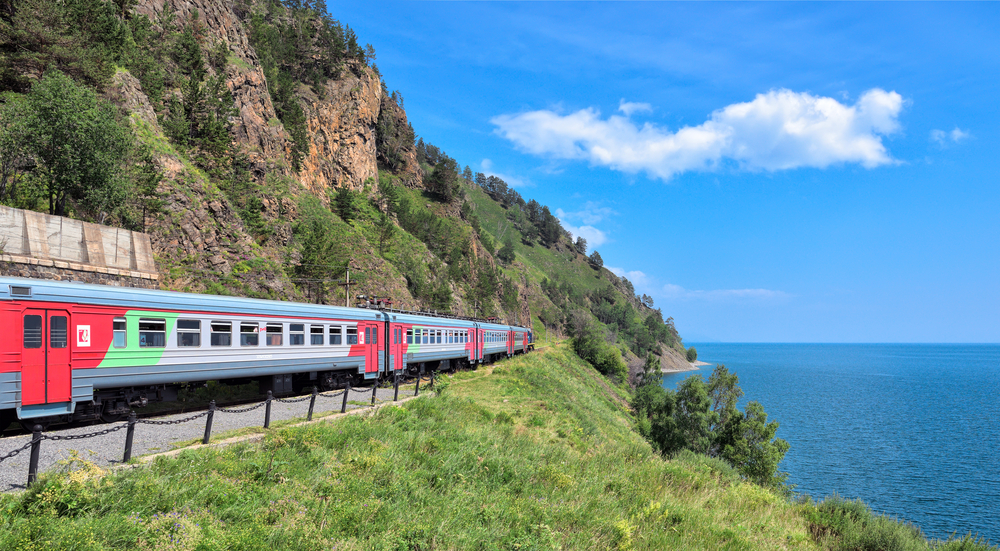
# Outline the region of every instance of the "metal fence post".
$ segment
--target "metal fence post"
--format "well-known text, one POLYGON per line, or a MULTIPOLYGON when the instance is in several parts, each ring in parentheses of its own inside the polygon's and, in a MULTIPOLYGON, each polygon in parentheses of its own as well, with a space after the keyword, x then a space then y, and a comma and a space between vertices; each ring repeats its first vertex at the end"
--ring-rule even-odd
POLYGON ((313 389, 309 407, 307 417, 307 422, 312 420, 314 408, 318 392, 318 388, 314 385, 313 389))
POLYGON ((29 486, 37 480, 37 474, 40 449, 40 445, 42 438, 42 426, 36 423, 33 428, 30 457, 29 462, 28 479, 27 483, 29 486))
POLYGON ((393 401, 397 401, 398 400, 399 388, 399 374, 398 372, 394 372, 394 396, 393 401))
POLYGON ((428 387, 433 390, 434 386, 435 375, 436 371, 431 371, 430 377, 430 381, 428 387))
POLYGON ((372 391, 372 395, 371 404, 373 407, 376 403, 376 399, 378 386, 378 380, 377 377, 373 384, 372 391))
POLYGON ((344 392, 344 396, 341 413, 345 413, 347 408, 348 396, 350 392, 351 388, 350 382, 348 382, 346 388, 344 392))
POLYGON ((123 459, 123 463, 129 462, 131 458, 133 443, 134 432, 137 419, 135 412, 134 411, 129 414, 123 459))
POLYGON ((271 415, 272 391, 268 390, 267 394, 265 410, 265 416, 263 428, 268 429, 269 427, 271 415))
POLYGON ((214 413, 216 409, 216 404, 214 400, 211 400, 209 406, 209 412, 208 410, 206 425, 203 440, 203 444, 207 445, 209 443, 212 429, 212 425, 213 421, 214 413))
POLYGON ((421 366, 418 373, 416 381, 415 393, 414 396, 419 396, 420 383, 424 372, 423 366, 421 366))

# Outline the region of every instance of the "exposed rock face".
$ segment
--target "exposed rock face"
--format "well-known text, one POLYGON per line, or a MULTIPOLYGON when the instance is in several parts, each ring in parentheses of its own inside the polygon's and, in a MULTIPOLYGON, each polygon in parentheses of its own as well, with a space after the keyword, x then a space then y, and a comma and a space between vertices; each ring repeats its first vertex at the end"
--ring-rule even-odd
POLYGON ((153 21, 161 20, 165 14, 174 13, 178 23, 189 22, 196 11, 200 30, 196 35, 205 43, 212 44, 222 40, 229 46, 230 56, 226 71, 226 81, 239 114, 232 120, 234 142, 249 156, 255 177, 260 181, 266 172, 278 171, 284 173, 290 165, 288 161, 291 143, 289 136, 278 120, 269 94, 265 76, 256 53, 249 43, 249 31, 242 18, 249 14, 241 13, 233 3, 214 0, 142 0, 134 9, 137 14, 148 16, 153 21))
POLYGON ((156 114, 147 97, 143 92, 139 81, 127 71, 120 70, 116 72, 107 90, 107 94, 113 102, 127 110, 133 116, 143 123, 148 125, 157 133, 161 132, 157 119, 156 114))
POLYGON ((359 78, 349 70, 344 72, 344 77, 338 80, 329 80, 325 85, 322 100, 309 93, 299 94, 304 100, 310 143, 308 155, 303 159, 299 177, 304 185, 322 197, 325 190, 331 187, 339 188, 346 186, 352 189, 359 189, 368 178, 377 179, 375 128, 381 103, 382 91, 380 78, 370 68, 364 68, 359 78))
MULTIPOLYGON (((149 17, 156 26, 168 25, 168 33, 191 27, 204 53, 223 43, 229 48, 224 80, 234 100, 236 114, 230 119, 233 153, 247 156, 252 180, 260 185, 276 183, 275 192, 264 186, 253 191, 264 224, 246 217, 249 205, 219 188, 228 184, 225 175, 215 174, 212 180, 197 165, 197 151, 179 155, 156 118, 159 106, 151 105, 138 80, 126 71, 119 71, 107 92, 112 101, 126 109, 153 152, 163 177, 157 191, 164 203, 164 211, 146 219, 163 286, 170 289, 215 291, 220 283, 236 294, 309 301, 311 290, 294 286, 286 271, 297 255, 292 229, 297 217, 298 196, 313 194, 325 203, 333 188, 361 189, 369 179, 377 180, 379 166, 388 167, 408 188, 422 188, 423 175, 416 157, 412 130, 397 95, 387 95, 376 70, 349 60, 338 78, 329 79, 319 91, 301 84, 295 93, 304 112, 309 143, 298 172, 292 170, 293 140, 277 117, 261 62, 250 42, 250 9, 248 0, 140 0, 134 12, 149 17)), ((398 308, 419 308, 422 304, 413 298, 399 269, 381 257, 363 235, 357 235, 350 264, 360 277, 350 292, 393 297, 398 308)), ((512 323, 530 324, 526 281, 517 283, 523 305, 515 312, 501 312, 501 318, 512 323)), ((463 301, 461 288, 453 284, 452 311, 474 316, 475 308, 463 301)), ((493 265, 492 253, 473 242, 474 257, 493 265)), ((440 216, 458 217, 458 203, 441 207, 440 216)), ((180 82, 168 82, 165 97, 180 94, 180 82)), ((438 261, 426 249, 426 263, 438 261)))
POLYGON ((386 141, 386 147, 382 148, 387 152, 392 151, 391 158, 381 152, 378 159, 379 163, 392 168, 406 186, 411 188, 422 187, 423 172, 416 158, 416 149, 412 139, 411 129, 405 112, 394 100, 395 96, 388 97, 383 94, 380 113, 379 132, 386 134, 377 138, 386 141))

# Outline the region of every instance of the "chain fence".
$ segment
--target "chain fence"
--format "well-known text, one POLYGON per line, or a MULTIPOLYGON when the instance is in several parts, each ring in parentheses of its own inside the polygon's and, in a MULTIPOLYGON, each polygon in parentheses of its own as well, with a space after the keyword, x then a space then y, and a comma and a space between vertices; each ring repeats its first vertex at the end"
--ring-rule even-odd
POLYGON ((56 441, 72 441, 104 436, 127 428, 123 462, 128 463, 131 458, 135 426, 139 424, 158 426, 183 424, 205 417, 206 423, 202 443, 207 445, 210 441, 213 421, 215 413, 239 414, 265 408, 265 415, 263 428, 268 429, 270 425, 271 406, 274 401, 289 404, 310 401, 307 417, 307 421, 312 421, 316 398, 332 398, 343 397, 340 413, 346 413, 350 392, 363 395, 371 392, 371 407, 390 400, 377 400, 377 391, 381 388, 394 388, 393 402, 398 400, 399 385, 416 384, 414 396, 419 396, 420 382, 426 382, 433 388, 434 373, 425 379, 422 372, 417 377, 408 378, 397 375, 391 379, 380 382, 376 381, 370 388, 352 388, 348 383, 347 388, 336 391, 329 391, 321 393, 314 386, 312 393, 298 398, 275 398, 269 390, 266 399, 259 403, 243 408, 227 408, 217 407, 214 400, 210 402, 208 410, 181 419, 167 420, 137 419, 135 412, 131 413, 127 421, 120 425, 85 434, 75 435, 49 435, 44 433, 41 425, 34 425, 31 441, 20 448, 11 451, 0 457, 0 464, 15 457, 23 451, 30 450, 28 473, 28 485, 33 484, 37 479, 38 466, 41 442, 45 440, 56 441))

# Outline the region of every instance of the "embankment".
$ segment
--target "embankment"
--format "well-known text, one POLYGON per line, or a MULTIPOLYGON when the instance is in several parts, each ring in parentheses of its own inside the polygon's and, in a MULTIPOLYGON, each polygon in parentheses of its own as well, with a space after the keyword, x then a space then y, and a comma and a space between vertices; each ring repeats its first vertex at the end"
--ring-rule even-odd
POLYGON ((51 474, 23 494, 0 497, 0 548, 40 547, 129 548, 225 549, 269 547, 287 549, 702 549, 727 547, 763 549, 814 548, 802 517, 781 497, 736 479, 723 464, 693 457, 665 462, 632 430, 624 393, 614 388, 565 347, 557 346, 490 367, 441 379, 438 396, 427 396, 371 415, 269 432, 262 442, 191 451, 138 468, 105 473, 86 467, 69 475, 51 474))

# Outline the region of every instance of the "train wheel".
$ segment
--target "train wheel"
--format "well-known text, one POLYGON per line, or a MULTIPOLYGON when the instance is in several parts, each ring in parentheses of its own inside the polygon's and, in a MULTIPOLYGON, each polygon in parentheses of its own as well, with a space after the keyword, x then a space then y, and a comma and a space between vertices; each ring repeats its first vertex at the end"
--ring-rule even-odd
POLYGON ((32 433, 35 425, 40 425, 42 431, 46 431, 52 422, 52 418, 37 418, 33 419, 23 419, 19 421, 21 426, 25 431, 32 433))
POLYGON ((101 416, 101 420, 105 423, 113 423, 127 419, 128 414, 114 414, 102 412, 101 416))

